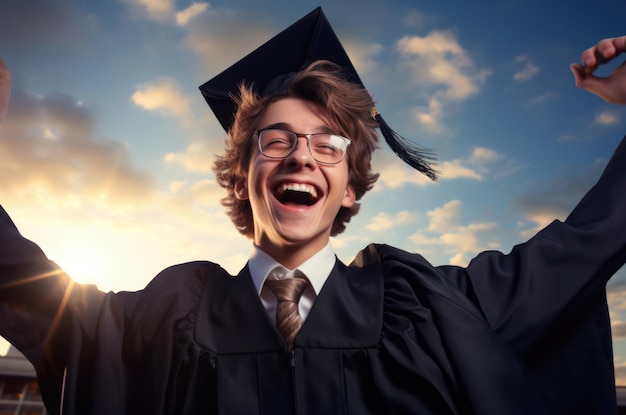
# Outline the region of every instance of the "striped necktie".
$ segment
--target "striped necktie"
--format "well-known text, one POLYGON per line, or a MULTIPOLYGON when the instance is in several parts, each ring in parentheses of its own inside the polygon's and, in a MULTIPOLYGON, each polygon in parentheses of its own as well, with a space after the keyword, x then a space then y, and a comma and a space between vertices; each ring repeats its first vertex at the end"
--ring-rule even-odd
POLYGON ((277 329, 284 338, 289 350, 292 349, 294 339, 302 324, 302 319, 298 310, 298 303, 303 293, 309 285, 308 279, 300 278, 285 278, 283 279, 267 279, 264 284, 273 292, 277 299, 276 322, 277 329))

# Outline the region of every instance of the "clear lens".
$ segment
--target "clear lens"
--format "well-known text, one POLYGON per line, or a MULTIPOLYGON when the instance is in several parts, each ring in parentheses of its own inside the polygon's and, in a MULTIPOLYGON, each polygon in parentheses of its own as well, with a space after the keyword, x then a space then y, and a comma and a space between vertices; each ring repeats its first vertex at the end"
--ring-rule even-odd
POLYGON ((288 156, 291 152, 297 139, 296 135, 288 131, 275 129, 270 129, 266 130, 258 131, 260 149, 263 154, 272 158, 280 158, 288 156))
POLYGON ((329 164, 335 164, 340 162, 345 156, 350 140, 344 137, 338 135, 325 133, 303 134, 297 134, 289 131, 278 129, 266 129, 257 132, 259 143, 259 148, 262 154, 270 158, 285 158, 290 155, 297 145, 298 137, 302 136, 307 138, 309 150, 315 160, 320 163, 329 164))

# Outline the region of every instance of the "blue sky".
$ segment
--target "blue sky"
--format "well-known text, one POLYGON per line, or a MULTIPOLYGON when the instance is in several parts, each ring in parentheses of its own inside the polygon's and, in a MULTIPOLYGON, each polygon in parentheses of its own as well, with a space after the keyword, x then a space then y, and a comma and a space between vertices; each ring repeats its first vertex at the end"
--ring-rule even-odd
MULTIPOLYGON (((442 179, 436 185, 403 165, 384 147, 375 154, 374 167, 382 174, 374 190, 363 199, 362 211, 333 244, 340 258, 347 262, 369 242, 383 242, 424 254, 432 263, 462 265, 483 249, 497 249, 506 252, 554 219, 563 219, 597 178, 625 129, 626 112, 574 87, 569 65, 598 40, 625 33, 626 3, 617 0, 553 2, 529 0, 467 1, 279 1, 81 0, 3 0, 0 16, 0 53, 13 73, 13 95, 8 117, 0 127, 0 202, 9 212, 24 235, 38 242, 49 255, 79 281, 93 283, 105 290, 140 290, 158 272, 171 264, 199 259, 215 260, 234 273, 245 263, 251 243, 236 232, 218 203, 222 195, 210 172, 213 156, 222 149, 224 134, 198 91, 198 86, 320 4, 386 119, 399 132, 437 151, 442 179)), ((626 272, 623 268, 609 285, 618 381, 626 385, 626 272)))

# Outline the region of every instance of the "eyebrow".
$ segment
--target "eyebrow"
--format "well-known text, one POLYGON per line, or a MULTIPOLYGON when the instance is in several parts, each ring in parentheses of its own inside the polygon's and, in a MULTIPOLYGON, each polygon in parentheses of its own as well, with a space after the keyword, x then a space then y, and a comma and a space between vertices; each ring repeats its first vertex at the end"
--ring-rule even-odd
MULTIPOLYGON (((271 124, 259 129, 259 130, 270 129, 280 129, 290 131, 296 133, 292 125, 288 123, 282 122, 271 124)), ((307 132, 307 134, 312 133, 320 133, 337 134, 335 130, 330 127, 326 125, 319 125, 314 127, 312 132, 307 132)))

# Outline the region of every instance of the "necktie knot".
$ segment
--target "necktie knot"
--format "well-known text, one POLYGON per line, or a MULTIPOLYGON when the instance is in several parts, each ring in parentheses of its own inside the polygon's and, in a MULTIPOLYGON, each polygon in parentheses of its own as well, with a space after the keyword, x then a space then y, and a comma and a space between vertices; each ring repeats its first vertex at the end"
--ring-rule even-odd
POLYGON ((297 304, 308 285, 308 280, 301 278, 285 278, 287 279, 273 280, 266 280, 265 284, 274 294, 276 296, 279 303, 283 301, 293 302, 297 304))
POLYGON ((301 278, 285 278, 283 279, 267 279, 264 284, 273 292, 277 299, 276 322, 277 329, 284 338, 288 348, 291 349, 296 335, 302 324, 302 320, 298 310, 298 305, 300 298, 309 284, 308 280, 301 278))

